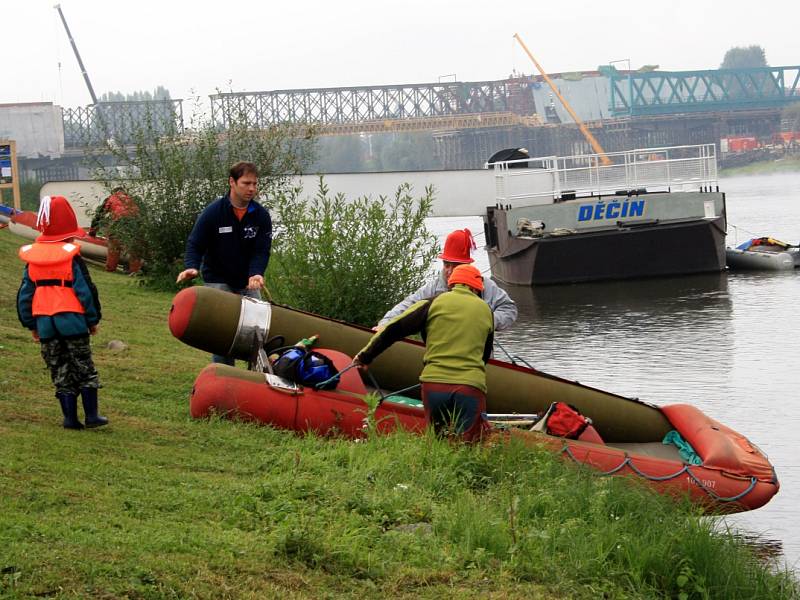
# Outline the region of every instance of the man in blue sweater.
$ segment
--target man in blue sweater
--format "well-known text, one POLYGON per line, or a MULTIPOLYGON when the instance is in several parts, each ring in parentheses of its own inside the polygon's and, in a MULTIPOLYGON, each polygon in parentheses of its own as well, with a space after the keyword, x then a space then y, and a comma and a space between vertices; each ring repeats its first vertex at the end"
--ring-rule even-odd
MULTIPOLYGON (((187 241, 185 256, 185 269, 177 276, 177 284, 192 279, 202 273, 204 285, 246 296, 258 298, 264 285, 264 274, 269 261, 272 238, 272 227, 269 211, 254 200, 258 190, 258 173, 256 165, 249 162, 238 162, 231 167, 229 174, 230 192, 211 203, 199 216, 187 241)), ((231 357, 212 355, 212 361, 233 365, 235 360, 231 357)))

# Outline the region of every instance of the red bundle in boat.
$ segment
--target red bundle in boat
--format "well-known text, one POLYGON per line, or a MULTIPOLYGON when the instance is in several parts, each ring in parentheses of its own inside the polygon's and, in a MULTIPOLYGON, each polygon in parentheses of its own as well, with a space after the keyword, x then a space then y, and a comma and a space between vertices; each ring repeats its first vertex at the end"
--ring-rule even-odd
POLYGON ((571 406, 562 402, 556 402, 552 404, 550 409, 545 417, 546 421, 546 430, 548 434, 560 437, 575 439, 590 425, 590 421, 571 406))

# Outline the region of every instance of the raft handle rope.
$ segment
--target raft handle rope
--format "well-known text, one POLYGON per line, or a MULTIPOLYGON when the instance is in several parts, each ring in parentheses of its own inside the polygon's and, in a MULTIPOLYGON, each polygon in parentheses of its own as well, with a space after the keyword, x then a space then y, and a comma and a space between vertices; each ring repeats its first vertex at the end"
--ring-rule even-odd
MULTIPOLYGON (((707 494, 716 500, 722 502, 734 502, 739 500, 749 494, 754 488, 758 482, 757 478, 751 476, 749 486, 743 491, 735 496, 725 497, 719 495, 702 482, 691 470, 689 465, 685 465, 679 470, 673 474, 664 476, 652 476, 643 472, 635 466, 630 456, 626 454, 622 462, 617 466, 607 471, 599 471, 600 474, 604 476, 615 474, 626 466, 639 476, 651 481, 667 481, 679 477, 685 472, 695 484, 707 494)), ((562 452, 567 455, 574 461, 579 464, 584 464, 573 453, 569 445, 565 445, 562 449, 562 452)))
POLYGON ((506 355, 510 361, 514 365, 518 365, 520 362, 532 370, 536 369, 528 362, 524 359, 516 355, 513 356, 503 347, 496 338, 493 343, 499 347, 506 355))
MULTIPOLYGON (((371 383, 380 397, 380 399, 377 406, 379 406, 388 398, 395 395, 399 395, 405 392, 421 387, 420 383, 415 384, 391 393, 385 395, 369 369, 367 369, 366 373, 369 378, 371 383)), ((342 374, 358 366, 355 362, 350 362, 352 363, 325 381, 315 384, 315 389, 320 389, 324 386, 335 380, 338 380, 342 374)))
POLYGON ((339 379, 341 375, 350 370, 358 366, 353 361, 349 365, 326 380, 318 383, 314 385, 314 389, 320 389, 324 386, 330 383, 339 379))

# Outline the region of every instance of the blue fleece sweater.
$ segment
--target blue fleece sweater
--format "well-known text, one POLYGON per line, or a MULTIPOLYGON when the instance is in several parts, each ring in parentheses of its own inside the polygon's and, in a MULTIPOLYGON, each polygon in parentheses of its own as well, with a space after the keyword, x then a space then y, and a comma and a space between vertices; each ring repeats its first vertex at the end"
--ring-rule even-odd
POLYGON ((213 202, 200 214, 187 241, 185 256, 185 267, 201 270, 204 281, 214 283, 224 283, 236 290, 244 289, 252 275, 263 275, 267 267, 270 255, 272 236, 272 227, 270 215, 267 209, 254 200, 249 203, 247 211, 241 221, 236 217, 228 194, 213 202))
POLYGON ((64 312, 49 316, 33 316, 32 311, 33 298, 36 288, 28 274, 28 266, 24 269, 22 281, 17 296, 17 307, 18 317, 23 326, 31 330, 36 330, 42 341, 46 341, 54 338, 71 338, 89 335, 89 327, 97 325, 101 318, 101 308, 98 295, 85 264, 81 258, 76 256, 72 262, 73 280, 72 288, 85 311, 83 314, 74 312, 64 312))

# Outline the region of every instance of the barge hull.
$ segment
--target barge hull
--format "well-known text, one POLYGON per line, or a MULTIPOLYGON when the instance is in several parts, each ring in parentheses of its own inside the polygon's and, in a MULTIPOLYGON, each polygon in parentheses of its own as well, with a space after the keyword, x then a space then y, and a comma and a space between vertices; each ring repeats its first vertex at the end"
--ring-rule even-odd
MULTIPOLYGON (((512 247, 503 248, 503 243, 487 248, 494 278, 504 283, 522 285, 540 285, 674 275, 721 271, 725 269, 725 220, 722 216, 718 218, 668 224, 659 224, 529 240, 515 239, 512 247)), ((500 216, 495 212, 495 219, 500 216)))

